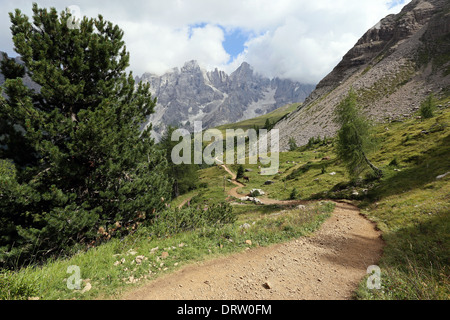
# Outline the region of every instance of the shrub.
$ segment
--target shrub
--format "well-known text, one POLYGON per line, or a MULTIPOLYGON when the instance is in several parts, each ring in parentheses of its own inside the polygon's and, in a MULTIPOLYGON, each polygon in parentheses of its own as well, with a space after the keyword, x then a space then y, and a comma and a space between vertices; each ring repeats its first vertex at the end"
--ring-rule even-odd
POLYGON ((394 158, 389 164, 389 166, 394 167, 398 167, 399 164, 397 158, 394 158))
POLYGON ((291 192, 289 198, 290 200, 294 200, 298 199, 299 195, 297 189, 294 187, 291 192))
POLYGON ((238 168, 236 176, 236 179, 240 179, 244 176, 244 172, 245 172, 244 168, 241 164, 238 168))
POLYGON ((312 165, 311 167, 312 162, 307 162, 307 163, 299 168, 294 170, 286 177, 288 181, 289 180, 292 180, 307 172, 311 169, 312 165))
POLYGON ((422 118, 426 119, 431 118, 434 116, 434 99, 432 94, 430 94, 424 102, 421 103, 420 110, 419 110, 422 117, 422 118))
POLYGON ((36 296, 38 291, 36 286, 33 281, 29 278, 27 278, 16 273, 10 271, 6 271, 0 274, 0 300, 22 300, 26 299, 30 297, 36 296))
POLYGON ((298 147, 294 138, 292 137, 290 137, 288 142, 289 146, 289 150, 291 151, 295 151, 298 147))
POLYGON ((200 184, 199 182, 198 188, 203 189, 209 188, 208 187, 208 183, 206 182, 201 182, 200 184))
POLYGON ((219 203, 221 204, 191 206, 191 207, 179 209, 169 209, 162 212, 152 221, 152 224, 148 228, 153 235, 160 237, 168 235, 173 235, 185 231, 193 230, 201 228, 217 229, 227 224, 235 222, 236 216, 233 212, 231 205, 227 203, 219 203))

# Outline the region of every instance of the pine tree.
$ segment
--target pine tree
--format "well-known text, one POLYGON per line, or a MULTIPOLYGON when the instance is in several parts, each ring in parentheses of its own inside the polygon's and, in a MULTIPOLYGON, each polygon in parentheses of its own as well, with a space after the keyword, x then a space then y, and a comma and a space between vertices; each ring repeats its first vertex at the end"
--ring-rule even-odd
POLYGON ((294 187, 291 192, 289 198, 289 200, 294 200, 298 199, 299 195, 297 189, 294 187))
POLYGON ((434 104, 435 106, 433 94, 430 94, 426 99, 426 100, 421 103, 419 111, 422 118, 426 119, 431 118, 434 116, 434 104))
MULTIPOLYGON (((198 170, 198 165, 193 163, 193 158, 190 164, 181 163, 183 164, 175 164, 170 160, 166 171, 168 176, 172 182, 172 196, 177 197, 192 190, 196 189, 199 181, 197 170, 198 170)), ((161 139, 158 145, 165 154, 167 159, 171 159, 172 148, 179 143, 171 140, 172 134, 177 128, 172 126, 169 126, 166 132, 161 139)), ((193 155, 193 150, 191 150, 191 155, 193 155)))
POLYGON ((77 243, 91 243, 101 236, 108 237, 115 233, 127 232, 127 226, 142 220, 147 220, 164 207, 164 200, 170 197, 170 185, 165 174, 167 162, 163 154, 157 150, 150 136, 151 126, 142 131, 143 124, 154 109, 157 100, 150 95, 149 85, 135 82, 131 73, 125 71, 129 64, 129 55, 122 39, 124 33, 118 26, 104 20, 100 14, 96 19, 83 18, 78 29, 68 28, 70 14, 64 10, 59 16, 55 9, 43 9, 34 4, 32 22, 17 9, 10 14, 12 35, 16 51, 24 62, 24 68, 33 81, 40 86, 39 90, 28 89, 23 83, 21 68, 9 59, 2 64, 2 71, 8 70, 4 88, 7 98, 0 98, 0 136, 5 147, 0 149, 0 159, 12 159, 16 170, 15 179, 2 175, 0 179, 0 212, 2 221, 0 245, 0 263, 38 259, 68 250, 77 243), (16 153, 18 144, 25 152, 16 153))
POLYGON ((236 175, 236 180, 243 178, 245 171, 243 166, 241 165, 239 165, 236 175))
POLYGON ((351 176, 357 176, 368 166, 372 169, 377 177, 382 177, 382 171, 378 168, 367 158, 366 154, 373 146, 373 142, 370 136, 370 124, 367 119, 362 116, 356 101, 356 93, 351 89, 348 95, 336 108, 335 112, 336 116, 336 120, 340 128, 337 133, 337 142, 336 149, 338 158, 342 160, 351 176))
POLYGON ((268 131, 272 130, 275 125, 275 123, 271 123, 269 118, 267 118, 264 125, 264 129, 268 130, 268 131))
POLYGON ((290 136, 288 143, 290 152, 291 151, 295 151, 298 147, 296 143, 296 142, 295 138, 291 137, 290 136))

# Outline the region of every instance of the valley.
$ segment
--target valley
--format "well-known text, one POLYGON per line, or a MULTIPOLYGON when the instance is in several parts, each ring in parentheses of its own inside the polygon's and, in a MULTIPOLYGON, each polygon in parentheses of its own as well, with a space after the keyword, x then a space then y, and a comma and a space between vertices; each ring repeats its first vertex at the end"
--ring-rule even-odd
POLYGON ((397 14, 389 15, 365 32, 330 73, 314 86, 286 79, 262 77, 245 61, 230 76, 221 70, 207 71, 194 59, 161 75, 146 73, 139 77, 125 74, 128 59, 120 28, 105 24, 102 17, 83 21, 86 34, 64 27, 67 15, 34 7, 35 19, 49 19, 46 27, 59 41, 43 41, 37 29, 20 29, 27 19, 17 11, 15 40, 24 60, 2 58, 0 109, 0 233, 0 300, 303 300, 450 300, 450 4, 444 0, 412 0, 397 14), (238 145, 226 146, 226 130, 275 129, 279 136, 279 152, 268 153, 277 159, 277 168, 266 175, 269 164, 249 151, 251 139, 243 139, 244 163, 226 163, 219 153, 210 154, 212 163, 191 161, 213 144, 223 146, 221 152, 232 151, 236 161, 238 145), (177 128, 185 129, 180 137, 192 143, 181 151, 187 162, 174 163, 175 144, 170 135, 177 128), (191 131, 195 121, 202 121, 203 129, 217 129, 222 135, 195 145, 196 137, 191 131), (80 55, 68 59, 66 49, 75 46, 80 55), (110 51, 109 63, 98 62, 110 51))
POLYGON ((335 157, 332 140, 316 142, 293 151, 280 153, 280 174, 270 177, 257 175, 257 165, 245 165, 250 181, 245 183, 233 180, 238 165, 224 167, 219 164, 200 170, 200 179, 208 185, 183 195, 171 201, 171 206, 194 207, 224 201, 230 203, 237 218, 235 223, 216 230, 202 229, 173 234, 167 237, 153 237, 145 227, 121 241, 112 240, 106 244, 66 260, 61 260, 38 269, 23 269, 19 275, 25 279, 36 279, 43 299, 50 299, 59 296, 69 299, 207 299, 444 299, 448 296, 449 197, 450 157, 448 127, 450 123, 450 97, 438 102, 441 106, 433 118, 425 120, 413 116, 406 120, 378 126, 374 130, 381 147, 369 155, 385 173, 381 180, 373 180, 368 176, 352 181, 335 157), (88 291, 68 291, 62 279, 67 278, 65 271, 67 265, 79 265, 83 272, 84 286, 88 283, 93 287, 88 291), (376 264, 381 270, 381 290, 367 289, 367 268, 376 264), (239 199, 249 194, 251 189, 260 189, 266 193, 262 199, 274 199, 272 203, 258 205, 239 199), (298 189, 297 200, 289 200, 293 188, 298 189), (291 283, 289 274, 294 274, 299 281, 291 283), (88 267, 96 260, 96 269, 88 267), (269 179, 275 183, 268 185, 263 184, 269 179), (349 265, 356 267, 349 272, 349 265))
MULTIPOLYGON (((246 223, 250 227, 259 219, 267 219, 250 212, 261 206, 273 205, 280 206, 281 211, 269 214, 267 218, 294 213, 318 201, 338 201, 332 215, 311 235, 272 246, 258 246, 242 253, 193 264, 127 293, 125 299, 155 299, 162 297, 169 299, 345 299, 361 298, 392 299, 428 299, 445 298, 448 292, 448 255, 449 197, 448 178, 440 176, 450 170, 448 131, 444 129, 430 133, 430 128, 446 128, 450 123, 450 98, 439 102, 441 107, 434 119, 423 120, 414 115, 404 121, 378 126, 375 131, 381 147, 370 156, 383 168, 385 175, 380 181, 370 179, 350 180, 335 158, 331 139, 280 154, 280 174, 270 177, 257 175, 258 165, 245 165, 248 182, 235 181, 236 174, 222 163, 204 170, 200 178, 208 180, 208 188, 200 194, 189 195, 189 205, 213 201, 226 197, 241 215, 239 224, 246 223), (350 256, 358 247, 355 239, 366 239, 355 255, 364 261, 352 280, 339 278, 338 266, 348 268, 350 261, 362 261, 350 256), (365 268, 373 264, 381 267, 383 290, 368 289, 363 279, 367 279, 365 268), (243 200, 253 188, 263 190, 266 195, 259 197, 261 204, 255 205, 243 200), (420 260, 427 255, 440 271, 427 268, 420 260), (298 190, 298 200, 288 200, 294 188, 298 190), (360 224, 366 226, 364 235, 356 233, 360 224), (229 178, 225 192, 222 187, 224 174, 229 178), (291 274, 295 274, 294 288, 288 284, 291 274), (420 177, 409 173, 416 170, 416 166, 420 167, 420 177), (266 179, 271 179, 276 183, 265 185, 266 179), (406 143, 398 138, 413 137, 406 143), (410 262, 406 269, 402 266, 405 260, 410 262), (272 288, 264 288, 267 281, 272 288), (345 244, 346 250, 337 249, 345 244), (338 199, 348 199, 346 204, 338 199), (322 280, 329 277, 329 282, 322 280)), ((252 248, 255 240, 249 233, 248 237, 252 248)))
POLYGON ((375 230, 374 225, 361 216, 358 209, 346 203, 337 203, 332 216, 325 221, 318 231, 309 237, 303 237, 280 244, 267 247, 253 247, 244 252, 189 265, 179 270, 126 293, 122 298, 126 300, 264 300, 342 300, 351 299, 359 281, 365 276, 367 267, 377 263, 381 255, 383 245, 379 231, 375 230))

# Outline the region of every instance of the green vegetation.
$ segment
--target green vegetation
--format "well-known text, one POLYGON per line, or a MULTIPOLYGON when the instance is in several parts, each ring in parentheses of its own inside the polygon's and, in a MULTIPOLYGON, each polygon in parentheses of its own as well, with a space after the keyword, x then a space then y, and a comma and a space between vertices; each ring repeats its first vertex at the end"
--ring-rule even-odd
POLYGON ((263 129, 265 129, 269 131, 272 130, 276 123, 277 122, 272 122, 271 123, 270 118, 267 118, 264 125, 263 129))
POLYGON ((222 131, 225 136, 225 129, 241 129, 243 130, 265 128, 267 125, 272 126, 292 112, 297 109, 302 105, 298 103, 287 105, 279 108, 267 114, 254 118, 231 124, 223 125, 215 128, 222 131))
POLYGON ((240 165, 237 170, 236 177, 236 179, 240 179, 243 178, 245 171, 244 172, 244 167, 241 165, 240 165))
POLYGON ((166 170, 167 175, 173 183, 172 186, 172 196, 175 198, 188 192, 194 190, 198 187, 198 165, 193 162, 193 143, 191 147, 191 159, 190 163, 175 164, 172 160, 172 149, 180 142, 171 140, 172 134, 177 128, 169 126, 166 132, 163 136, 157 146, 163 151, 168 162, 166 170))
POLYGON ((368 166, 372 169, 377 177, 382 177, 382 171, 371 163, 367 157, 367 153, 373 148, 373 140, 370 133, 370 124, 367 119, 362 116, 360 110, 356 104, 356 93, 351 89, 348 95, 336 108, 336 121, 340 127, 337 133, 336 144, 336 152, 338 157, 345 165, 348 171, 352 176, 356 177, 368 166))
MULTIPOLYGON (((448 299, 450 292, 450 229, 449 190, 450 172, 450 96, 428 97, 417 114, 405 121, 369 127, 356 108, 356 94, 352 91, 338 107, 337 119, 341 127, 336 139, 312 137, 306 146, 297 147, 293 138, 289 142, 292 151, 281 153, 279 172, 270 176, 262 176, 263 163, 229 166, 241 178, 244 173, 250 179, 238 192, 245 196, 253 189, 262 189, 268 198, 280 200, 314 200, 304 209, 245 203, 228 195, 227 191, 236 186, 229 181, 230 174, 218 165, 202 167, 168 165, 169 151, 174 147, 168 136, 156 147, 150 138, 150 128, 141 131, 142 123, 153 111, 156 101, 150 94, 148 85, 135 85, 132 75, 125 73, 129 58, 122 40, 122 30, 102 18, 81 20, 80 30, 67 28, 68 14, 40 9, 33 5, 33 24, 18 11, 11 15, 13 38, 18 53, 22 56, 26 69, 9 59, 0 65, 7 79, 3 87, 7 97, 0 95, 0 187, 0 299, 91 299, 101 297, 118 297, 123 289, 163 275, 189 263, 241 251, 251 246, 265 246, 312 234, 334 209, 334 203, 326 199, 348 199, 358 205, 365 216, 376 223, 386 244, 381 261, 381 290, 369 290, 363 281, 355 294, 356 299, 448 299), (69 288, 72 265, 79 268, 82 281, 81 290, 69 288), (26 88, 21 78, 26 71, 41 87, 39 93, 26 88), (371 140, 379 142, 369 161, 366 156, 371 140), (48 33, 56 38, 49 42, 48 33)), ((297 104, 279 109, 268 115, 218 128, 233 129, 268 128, 297 108, 297 104)), ((390 84, 379 82, 370 90, 361 92, 360 99, 367 103, 380 97, 408 81, 412 68, 405 68, 390 84)))
POLYGON ((241 213, 231 214, 229 205, 225 205, 221 208, 217 207, 214 215, 205 210, 200 219, 197 215, 204 209, 186 209, 177 211, 177 218, 167 222, 163 219, 149 227, 140 227, 132 234, 122 239, 113 239, 102 245, 80 253, 68 259, 60 259, 49 262, 40 267, 31 266, 14 273, 6 272, 0 275, 0 299, 26 299, 30 297, 37 297, 41 299, 76 299, 117 298, 128 288, 156 278, 178 269, 186 264, 242 251, 249 247, 266 246, 308 235, 316 230, 334 209, 334 203, 324 202, 308 206, 307 210, 293 209, 279 215, 281 208, 277 206, 247 206, 241 213), (82 283, 80 290, 69 289, 66 284, 71 281, 71 273, 67 271, 69 266, 79 266, 82 283), (223 219, 221 224, 210 224, 217 218, 223 219), (88 291, 83 291, 89 283, 92 288, 88 291), (183 227, 174 233, 174 226, 183 227), (186 228, 188 222, 192 228, 186 228), (227 221, 223 220, 225 215, 227 221))
POLYGON ((295 138, 291 137, 290 137, 288 142, 289 146, 289 150, 292 151, 296 150, 298 147, 296 143, 295 138))
MULTIPOLYGON (((371 154, 372 161, 384 171, 382 179, 374 179, 371 170, 363 171, 359 177, 351 177, 336 157, 333 139, 312 139, 310 145, 280 154, 280 173, 273 176, 258 175, 258 165, 243 165, 250 180, 240 191, 243 195, 255 188, 263 190, 268 198, 288 200, 293 190, 300 199, 349 199, 360 206, 363 214, 375 222, 382 231, 386 246, 380 263, 382 290, 368 290, 363 280, 355 295, 356 299, 447 299, 450 291, 449 276, 450 216, 448 208, 449 182, 450 174, 440 179, 436 177, 450 171, 450 137, 447 129, 450 123, 450 109, 438 107, 433 118, 418 120, 414 115, 408 120, 373 127, 373 135, 379 142, 379 148, 371 154), (268 185, 263 183, 270 179, 275 183, 268 185)), ((199 179, 204 186, 173 200, 170 205, 176 208, 183 200, 190 199, 190 207, 180 211, 169 210, 162 222, 167 220, 167 224, 141 225, 132 234, 121 239, 112 239, 107 243, 78 254, 72 258, 55 260, 40 267, 31 266, 15 273, 5 273, 2 278, 13 284, 10 291, 3 290, 2 297, 21 298, 32 295, 45 299, 91 299, 97 297, 116 297, 128 286, 132 286, 175 270, 186 264, 243 250, 247 247, 246 240, 252 240, 252 246, 263 246, 284 241, 314 232, 333 209, 331 202, 313 202, 306 211, 293 209, 280 214, 282 208, 276 205, 262 206, 240 202, 236 199, 228 199, 231 206, 226 206, 211 217, 213 222, 217 213, 225 216, 223 222, 211 227, 207 213, 196 221, 195 211, 227 199, 226 191, 235 186, 223 178, 231 178, 219 165, 199 170, 199 179), (71 265, 80 266, 82 279, 90 279, 93 288, 88 292, 67 289, 65 280, 70 276, 66 268, 71 265), (136 258, 141 255, 145 257, 141 264, 136 264, 136 258), (241 228, 246 222, 251 228, 241 228), (168 256, 163 259, 162 252, 167 252, 168 256)), ((448 106, 450 99, 444 98, 435 103, 448 106)), ((239 164, 230 168, 236 173, 239 164)))
MULTIPOLYGON (((377 178, 369 167, 356 176, 350 175, 336 155, 334 139, 310 138, 310 143, 293 151, 280 153, 280 164, 279 173, 273 176, 262 176, 258 174, 258 166, 265 167, 259 163, 255 165, 245 164, 244 168, 253 170, 247 173, 251 181, 239 191, 243 196, 255 188, 262 189, 268 198, 283 200, 289 200, 293 189, 299 193, 302 200, 326 199, 349 199, 360 206, 363 214, 376 223, 382 231, 386 245, 382 259, 379 264, 382 274, 382 290, 368 290, 363 281, 355 297, 359 299, 447 299, 450 292, 449 274, 450 218, 448 203, 450 174, 438 179, 436 178, 450 171, 450 137, 448 129, 450 125, 450 97, 434 98, 435 109, 433 118, 419 119, 420 111, 401 122, 377 125, 372 128, 372 138, 377 141, 377 148, 370 154, 372 162, 383 171, 383 177, 377 178), (264 185, 266 180, 272 180, 274 184, 264 185)), ((219 187, 215 193, 201 195, 203 200, 225 194, 219 187)), ((212 177, 216 174, 223 174, 219 168, 210 168, 203 173, 212 177)), ((237 170, 237 166, 231 166, 232 170, 237 170)))
POLYGON ((169 199, 171 183, 165 172, 168 162, 151 140, 149 128, 142 130, 142 125, 153 111, 157 101, 151 95, 148 85, 136 84, 131 73, 125 73, 129 63, 129 55, 124 46, 122 29, 100 17, 93 19, 83 18, 78 29, 68 28, 69 13, 64 11, 59 15, 55 9, 41 9, 34 3, 32 21, 18 10, 10 14, 12 35, 15 48, 32 80, 41 86, 39 91, 27 88, 23 82, 24 68, 11 59, 2 62, 2 72, 7 76, 3 87, 5 96, 0 95, 1 176, 0 219, 0 268, 16 268, 33 263, 41 263, 50 257, 70 255, 89 246, 96 245, 114 236, 121 237, 130 231, 136 224, 150 219, 166 205, 161 199, 169 199))
MULTIPOLYGON (((449 255, 450 240, 449 177, 436 178, 450 171, 450 135, 446 129, 450 124, 450 114, 448 107, 437 112, 435 117, 421 121, 411 120, 400 123, 391 124, 388 131, 379 128, 378 135, 383 142, 380 150, 376 153, 378 163, 389 163, 395 159, 396 165, 386 169, 386 177, 372 187, 361 205, 367 217, 376 222, 378 227, 383 231, 383 239, 387 242, 380 265, 382 272, 382 290, 367 290, 363 285, 357 293, 357 298, 368 299, 448 299, 450 291, 449 275, 450 253, 449 255)), ((450 99, 444 99, 438 103, 448 104, 450 99)))
POLYGON ((299 195, 297 190, 296 187, 294 187, 291 192, 289 198, 290 200, 294 200, 298 199, 299 195))
POLYGON ((432 118, 434 114, 434 110, 435 106, 434 99, 432 94, 430 94, 427 99, 423 102, 422 103, 419 110, 421 115, 424 119, 432 118))

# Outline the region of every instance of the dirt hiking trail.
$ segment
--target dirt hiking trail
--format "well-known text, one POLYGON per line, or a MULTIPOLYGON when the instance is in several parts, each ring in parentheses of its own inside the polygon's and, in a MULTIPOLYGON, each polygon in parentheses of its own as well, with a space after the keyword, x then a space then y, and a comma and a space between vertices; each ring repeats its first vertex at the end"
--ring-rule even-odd
MULTIPOLYGON (((337 202, 333 213, 312 236, 300 238, 289 242, 268 247, 258 247, 221 258, 191 264, 174 273, 166 275, 124 294, 121 299, 128 300, 280 300, 299 300, 330 299, 334 300, 351 299, 354 291, 367 273, 367 268, 371 265, 376 265, 381 256, 384 244, 380 233, 373 224, 361 215, 358 208, 346 203, 337 202)), ((222 167, 232 176, 232 183, 237 186, 228 191, 228 195, 239 198, 238 189, 245 186, 236 180, 236 175, 223 163, 222 167)), ((261 198, 262 204, 297 204, 303 201, 283 201, 261 198)))
MULTIPOLYGON (((236 174, 234 174, 225 164, 219 165, 232 176, 231 182, 236 186, 228 191, 228 195, 236 198, 239 199, 245 195, 243 195, 238 193, 238 189, 239 189, 245 186, 245 185, 236 180, 236 174)), ((258 199, 265 205, 275 204, 284 205, 295 205, 308 203, 306 201, 296 200, 285 200, 287 201, 280 200, 276 200, 258 196, 258 199)))
POLYGON ((351 299, 353 293, 371 265, 376 265, 382 253, 383 242, 375 226, 361 215, 356 207, 343 203, 337 203, 334 212, 312 236, 300 238, 289 242, 268 247, 256 247, 241 253, 199 263, 194 263, 126 293, 121 299, 130 300, 272 300, 330 299, 334 300, 351 299))

